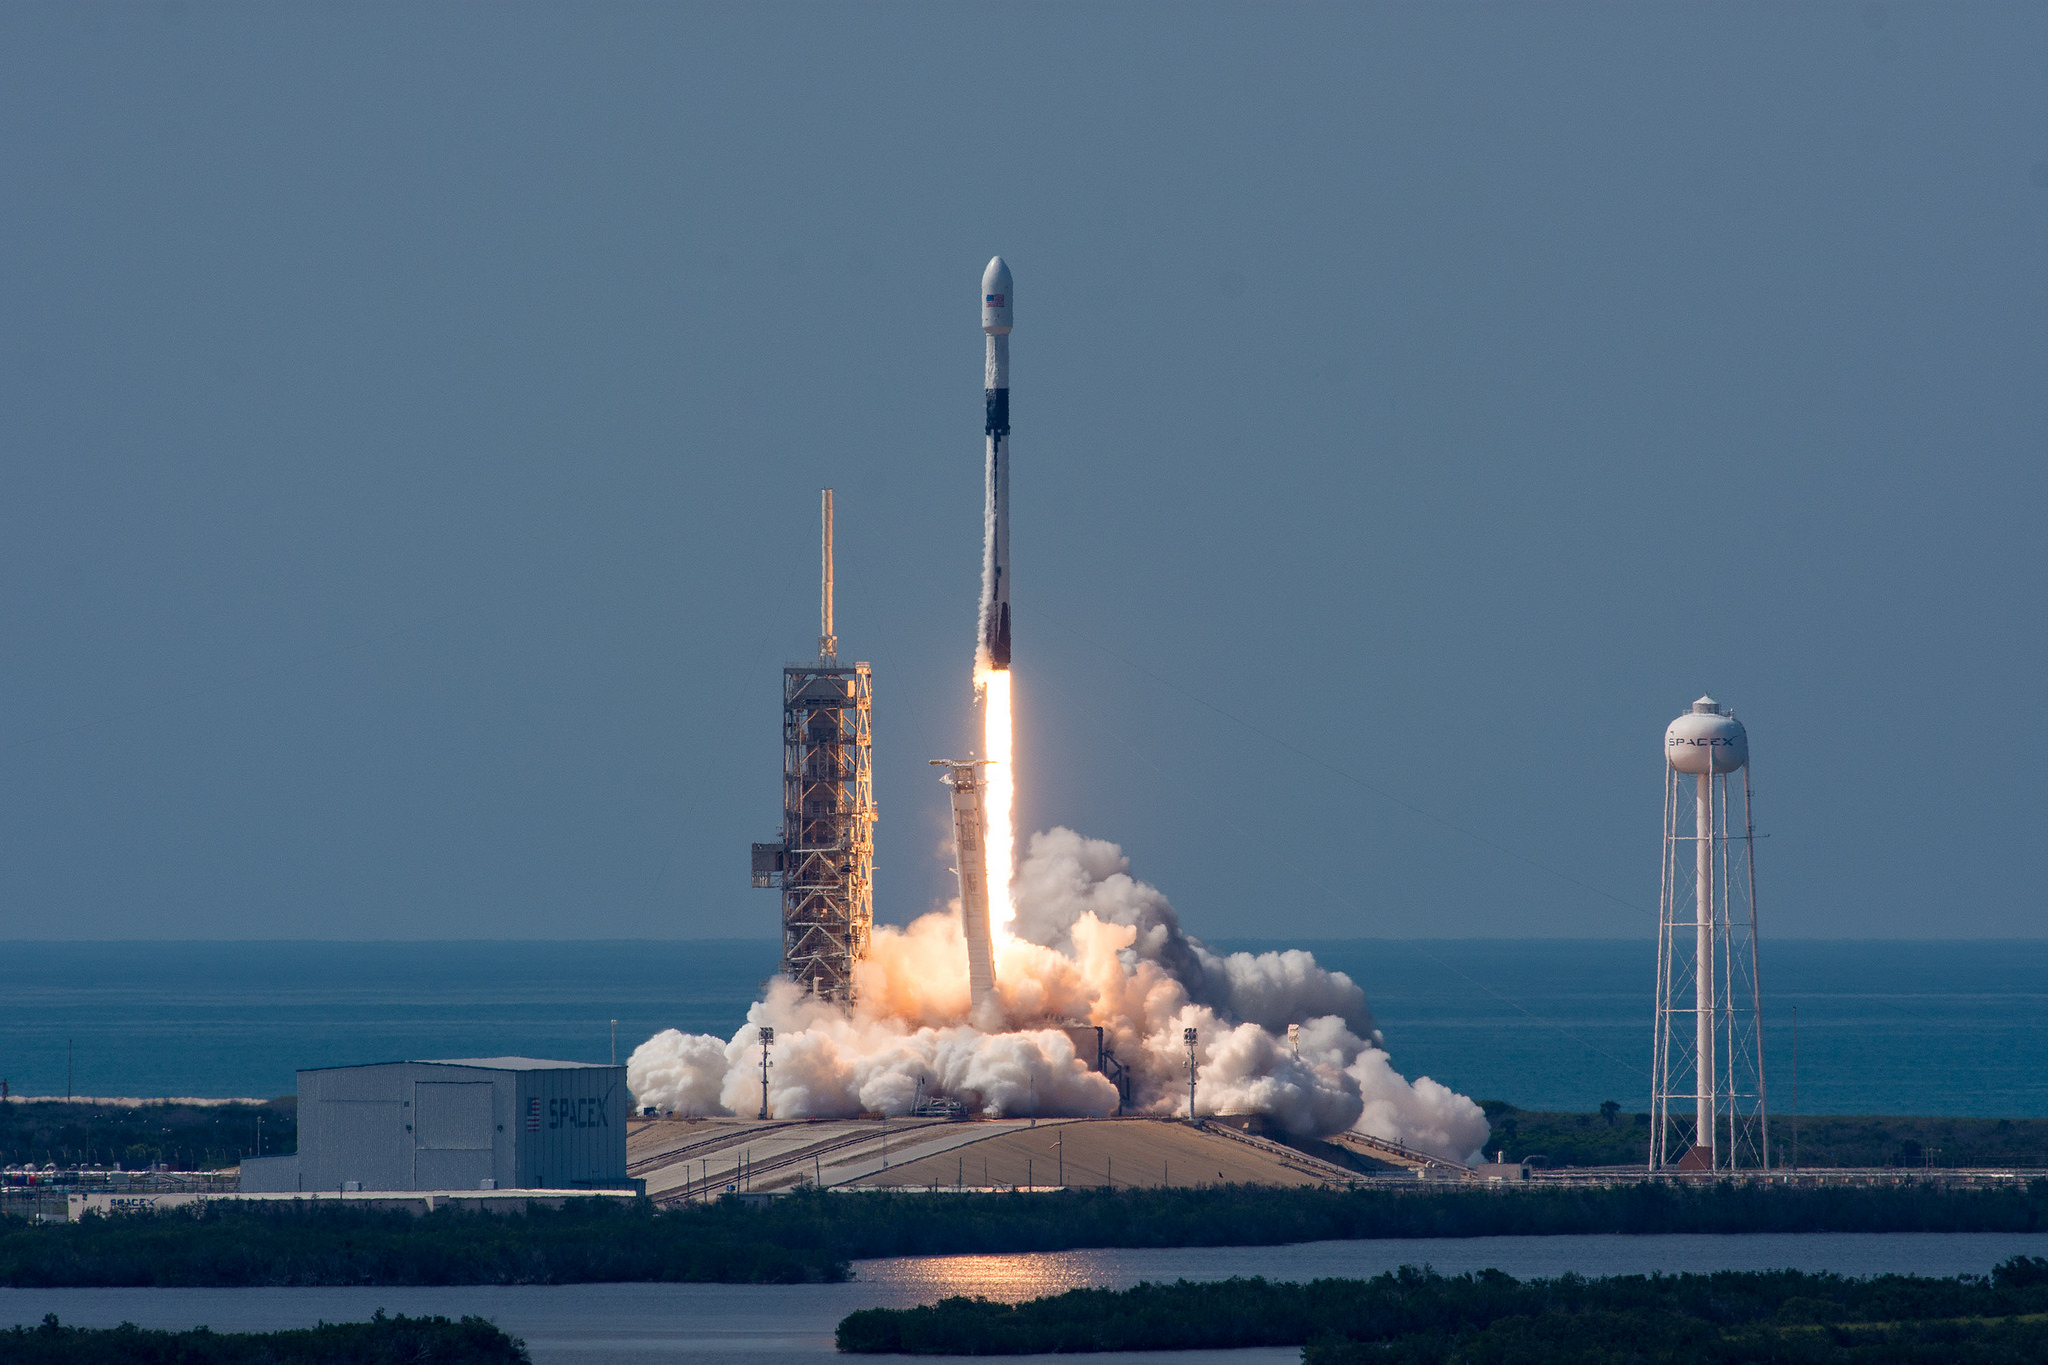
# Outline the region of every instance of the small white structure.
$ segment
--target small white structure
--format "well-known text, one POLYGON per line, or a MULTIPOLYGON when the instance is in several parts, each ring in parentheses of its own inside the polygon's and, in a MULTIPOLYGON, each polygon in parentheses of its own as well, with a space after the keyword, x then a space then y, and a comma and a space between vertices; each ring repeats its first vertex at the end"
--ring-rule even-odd
POLYGON ((626 1172, 626 1125, 630 1102, 624 1066, 503 1057, 378 1064, 305 1070, 298 1072, 298 1150, 295 1155, 244 1160, 241 1187, 245 1192, 353 1192, 632 1188, 626 1172))
POLYGON ((1769 1155, 1757 953, 1757 932, 1747 734, 1732 712, 1705 695, 1667 727, 1664 831, 1652 1079, 1652 1136, 1648 1162, 1651 1170, 1768 1169, 1769 1155), (1731 793, 1740 793, 1739 806, 1731 811, 1731 793))

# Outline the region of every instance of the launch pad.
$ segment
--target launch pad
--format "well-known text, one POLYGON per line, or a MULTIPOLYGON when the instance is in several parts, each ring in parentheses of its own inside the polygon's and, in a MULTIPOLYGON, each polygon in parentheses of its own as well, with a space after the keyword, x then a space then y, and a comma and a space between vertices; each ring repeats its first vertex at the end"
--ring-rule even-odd
POLYGON ((1377 1175, 1399 1175, 1424 1164, 1389 1152, 1352 1152, 1332 1146, 1321 1155, 1247 1130, 1228 1118, 1191 1125, 1182 1120, 1148 1118, 955 1120, 928 1118, 760 1121, 722 1118, 634 1120, 628 1130, 628 1171, 657 1203, 674 1205, 736 1193, 772 1194, 805 1188, 1000 1191, 1069 1188, 1154 1188, 1214 1185, 1343 1186, 1377 1175))

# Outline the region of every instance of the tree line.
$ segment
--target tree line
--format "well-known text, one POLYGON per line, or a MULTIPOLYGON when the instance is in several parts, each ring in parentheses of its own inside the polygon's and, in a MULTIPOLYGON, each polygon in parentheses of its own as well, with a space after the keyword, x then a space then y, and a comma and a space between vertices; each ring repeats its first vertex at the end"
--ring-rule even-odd
POLYGON ((1078 1290, 1013 1305, 957 1296, 923 1308, 858 1310, 841 1321, 836 1340, 841 1352, 981 1355, 1304 1346, 1304 1365, 1721 1365, 1763 1361, 1802 1365, 2022 1365, 2048 1356, 2048 1260, 2017 1256, 1988 1275, 1942 1279, 1889 1275, 1865 1279, 1790 1271, 1517 1280, 1495 1269, 1452 1277, 1408 1267, 1367 1280, 1322 1280, 1300 1285, 1239 1278, 1217 1283, 1142 1284, 1127 1290, 1078 1290))
POLYGON ((1891 1232, 2023 1232, 2048 1230, 2048 1180, 2026 1185, 1983 1191, 1929 1187, 1817 1188, 1649 1183, 1601 1188, 1544 1187, 1389 1190, 1230 1186, 1199 1189, 1074 1189, 1044 1194, 796 1193, 756 1207, 735 1199, 658 1211, 647 1200, 571 1199, 561 1208, 495 1215, 447 1207, 421 1216, 327 1201, 211 1201, 154 1214, 128 1214, 49 1225, 0 1218, 0 1286, 572 1283, 606 1281, 820 1282, 845 1278, 854 1259, 913 1255, 1014 1253, 1100 1247, 1260 1246, 1319 1240, 1620 1233, 1891 1232))
POLYGON ((184 1105, 166 1102, 137 1105, 106 1105, 56 1101, 0 1102, 0 1165, 104 1165, 140 1169, 160 1164, 176 1169, 216 1169, 234 1165, 248 1155, 281 1155, 296 1152, 296 1100, 289 1099, 260 1104, 184 1105))
POLYGON ((388 1317, 380 1310, 371 1321, 262 1333, 215 1333, 203 1327, 188 1331, 145 1330, 128 1323, 108 1330, 64 1326, 53 1313, 37 1325, 0 1333, 0 1359, 12 1365, 414 1365, 431 1360, 436 1365, 526 1365, 531 1360, 524 1346, 479 1316, 460 1319, 388 1317))
MULTIPOLYGON (((1851 1116, 1799 1116, 1773 1114, 1769 1123, 1773 1165, 1824 1168, 1855 1167, 2048 1167, 2048 1119, 1851 1116)), ((1533 1160, 1553 1168, 1644 1165, 1651 1133, 1649 1113, 1625 1113, 1617 1102, 1607 1101, 1597 1113, 1527 1111, 1500 1100, 1482 1101, 1492 1131, 1485 1148, 1489 1156, 1503 1150, 1510 1161, 1533 1160)))

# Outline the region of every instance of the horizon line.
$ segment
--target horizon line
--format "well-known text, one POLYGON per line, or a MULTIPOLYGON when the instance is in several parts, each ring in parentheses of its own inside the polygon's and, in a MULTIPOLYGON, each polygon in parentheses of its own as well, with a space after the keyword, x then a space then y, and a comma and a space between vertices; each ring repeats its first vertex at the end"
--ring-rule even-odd
MULTIPOLYGON (((103 946, 125 944, 396 946, 418 946, 450 944, 562 945, 719 944, 767 945, 780 942, 776 935, 751 936, 655 937, 470 937, 406 938, 106 937, 100 938, 0 937, 0 945, 48 945, 103 946)), ((1584 935, 1458 936, 1285 936, 1237 934, 1193 938, 1205 944, 1258 943, 1303 945, 1337 943, 1630 943, 1655 943, 1655 936, 1584 935)), ((1890 936, 1775 936, 1762 941, 1772 943, 1884 943, 1913 944, 1944 943, 2048 943, 2048 934, 2032 935, 1890 936)))

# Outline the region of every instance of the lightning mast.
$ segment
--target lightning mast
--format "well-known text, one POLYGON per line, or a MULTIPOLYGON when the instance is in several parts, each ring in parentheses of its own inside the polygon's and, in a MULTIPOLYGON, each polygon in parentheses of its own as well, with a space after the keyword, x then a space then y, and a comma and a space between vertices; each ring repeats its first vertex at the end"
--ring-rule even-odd
POLYGON ((931 760, 932 765, 947 769, 943 779, 952 791, 957 872, 961 898, 963 929, 968 958, 971 1006, 979 1007, 995 994, 988 876, 984 838, 983 783, 980 768, 987 760, 931 760))
POLYGON ((1730 711, 1704 696, 1667 728, 1664 839, 1653 1052, 1650 1169, 1680 1172, 1770 1168, 1757 951, 1757 920, 1746 730, 1730 711))
POLYGON ((782 888, 782 972, 821 998, 851 1003, 854 964, 867 955, 872 925, 873 827, 877 817, 872 788, 872 677, 869 663, 840 664, 834 625, 833 490, 825 489, 821 501, 821 587, 819 653, 815 663, 790 664, 783 669, 783 839, 777 844, 753 844, 752 885, 782 888))

